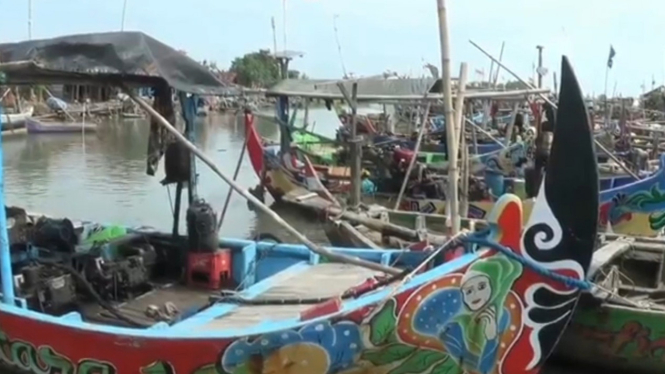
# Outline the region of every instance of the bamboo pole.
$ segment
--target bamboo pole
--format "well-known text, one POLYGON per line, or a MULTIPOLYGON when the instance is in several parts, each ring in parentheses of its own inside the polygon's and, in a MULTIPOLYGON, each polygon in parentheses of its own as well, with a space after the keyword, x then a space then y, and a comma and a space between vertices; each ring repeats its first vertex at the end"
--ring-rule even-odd
POLYGON ((460 216, 464 218, 468 217, 469 203, 469 180, 470 176, 469 153, 468 147, 465 136, 462 136, 460 146, 462 147, 461 156, 461 186, 460 209, 460 216))
MULTIPOLYGON (((498 64, 497 67, 495 76, 493 82, 493 86, 492 84, 493 89, 496 89, 497 84, 499 76, 501 65, 498 64)), ((504 54, 505 41, 502 42, 500 53, 499 56, 499 62, 503 61, 502 60, 503 52, 504 54)))
POLYGON ((447 209, 448 217, 451 221, 451 229, 452 235, 456 235, 460 230, 460 224, 458 208, 459 204, 458 197, 458 151, 457 136, 455 133, 454 114, 452 110, 452 98, 450 64, 449 35, 446 14, 445 0, 437 0, 441 50, 442 72, 442 89, 444 112, 446 127, 447 143, 449 167, 448 184, 449 188, 446 205, 447 209))
POLYGON ((464 103, 464 95, 466 90, 467 72, 467 63, 462 63, 460 67, 460 72, 458 84, 458 89, 457 94, 455 98, 455 124, 456 128, 457 144, 460 144, 461 140, 464 136, 464 115, 463 111, 464 103))
POLYGON ((252 203, 306 246, 312 251, 320 255, 333 261, 346 263, 394 275, 402 274, 402 270, 357 258, 335 253, 312 242, 305 236, 285 221, 276 213, 259 200, 229 178, 219 169, 211 159, 202 152, 146 102, 136 96, 132 91, 125 88, 126 92, 131 99, 151 116, 155 118, 165 129, 174 135, 176 139, 180 142, 196 156, 212 169, 212 171, 220 177, 242 196, 252 203))
POLYGON ((468 210, 468 172, 469 168, 468 161, 468 149, 465 136, 464 115, 464 95, 466 90, 467 72, 467 63, 461 63, 460 70, 457 94, 455 100, 455 130, 457 139, 457 143, 461 150, 461 183, 462 192, 460 198, 460 217, 466 217, 468 210))
MULTIPOLYGON (((247 142, 248 138, 245 130, 245 140, 242 147, 233 176, 233 180, 236 181, 247 149, 247 142)), ((230 203, 230 200, 234 189, 230 188, 227 194, 224 205, 219 217, 217 225, 217 230, 220 229, 224 220, 226 212, 230 203)), ((252 114, 251 120, 253 124, 255 118, 252 114)), ((244 116, 248 116, 250 114, 244 114, 244 116)))
POLYGON ((517 115, 519 111, 519 104, 517 101, 514 105, 514 106, 513 110, 511 114, 511 118, 510 122, 507 126, 506 133, 504 140, 504 144, 507 146, 510 145, 513 132, 514 132, 515 122, 516 124, 517 115))
POLYGON ((428 102, 425 111, 423 115, 414 150, 414 153, 410 160, 396 201, 394 209, 398 210, 405 191, 406 187, 408 183, 411 172, 415 164, 425 130, 431 106, 431 102, 428 102))
MULTIPOLYGON (((594 142, 597 147, 606 154, 610 159, 616 163, 628 174, 635 179, 640 180, 641 178, 622 162, 596 139, 594 137, 594 142)), ((474 42, 469 40, 470 43, 489 58, 494 60, 499 66, 505 70, 515 78, 530 89, 535 89, 532 85, 527 82, 499 61, 495 59, 492 55, 487 52, 474 42)), ((545 101, 551 105, 555 110, 559 107, 542 93, 537 94, 545 101)))

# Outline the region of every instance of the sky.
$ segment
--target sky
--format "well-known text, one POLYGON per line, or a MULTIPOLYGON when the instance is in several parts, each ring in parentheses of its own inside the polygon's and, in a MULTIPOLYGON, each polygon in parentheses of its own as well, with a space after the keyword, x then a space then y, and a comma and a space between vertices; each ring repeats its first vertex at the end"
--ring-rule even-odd
MULTIPOLYGON (((195 59, 216 61, 219 67, 229 67, 233 58, 255 50, 273 48, 271 17, 275 18, 278 51, 284 49, 284 34, 286 34, 286 49, 304 52, 304 57, 293 61, 291 67, 315 78, 337 78, 343 75, 342 60, 347 72, 360 76, 374 75, 389 70, 414 76, 425 75, 424 63, 441 66, 441 58, 436 0, 127 0, 124 30, 141 31, 173 47, 184 50, 195 59), (342 55, 341 60, 335 39, 334 24, 336 20, 342 55)), ((665 83, 665 45, 661 37, 665 12, 665 2, 657 0, 457 0, 447 1, 452 75, 457 77, 461 61, 468 63, 469 80, 480 80, 482 71, 487 79, 491 61, 469 43, 471 39, 497 57, 504 41, 503 63, 524 78, 535 76, 534 67, 537 63, 537 45, 544 45, 544 66, 550 71, 544 79, 545 86, 553 86, 552 72, 559 70, 562 53, 570 58, 586 95, 604 93, 607 62, 610 46, 614 47, 616 55, 607 80, 608 94, 635 95, 652 88, 652 80, 658 85, 665 83)), ((71 34, 121 30, 124 0, 32 0, 32 39, 39 39, 71 34)), ((28 39, 29 0, 1 0, 0 42, 10 42, 28 39)), ((511 76, 502 70, 500 80, 512 80, 511 76)))

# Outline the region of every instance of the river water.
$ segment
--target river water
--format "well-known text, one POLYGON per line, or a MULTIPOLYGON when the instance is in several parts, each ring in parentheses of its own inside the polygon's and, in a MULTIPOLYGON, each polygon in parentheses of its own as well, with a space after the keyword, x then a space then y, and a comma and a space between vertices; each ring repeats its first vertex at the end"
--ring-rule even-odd
MULTIPOLYGON (((111 120, 101 123, 97 134, 7 136, 3 141, 5 194, 8 205, 20 206, 29 211, 70 218, 131 225, 148 225, 167 231, 171 231, 172 217, 171 197, 175 188, 166 189, 159 182, 164 176, 163 163, 159 168, 157 175, 153 177, 146 175, 146 155, 149 126, 147 120, 111 120)), ((244 125, 233 115, 213 114, 197 123, 197 146, 217 163, 227 175, 232 176, 244 142, 244 125)), ((259 232, 269 232, 287 240, 291 239, 270 218, 249 210, 245 201, 234 193, 221 232, 222 236, 247 238, 259 232)), ((199 182, 198 193, 217 210, 222 209, 229 187, 203 164, 198 162, 199 182)), ((292 211, 279 209, 278 214, 313 240, 325 243, 326 239, 319 224, 292 211)), ((310 120, 315 131, 332 137, 339 123, 334 113, 323 109, 311 109, 310 120)), ((246 188, 256 185, 258 180, 248 160, 244 160, 237 182, 246 188)), ((259 117, 258 128, 262 135, 277 140, 279 135, 277 126, 265 117, 259 117)), ((548 373, 574 373, 570 370, 547 369, 548 373)), ((184 232, 184 212, 183 208, 181 231, 184 232)))
MULTIPOLYGON (((172 203, 175 187, 166 188, 159 183, 164 177, 163 162, 159 167, 157 175, 152 177, 146 174, 146 155, 149 126, 147 120, 111 120, 101 123, 96 134, 6 136, 3 142, 4 154, 5 192, 7 204, 19 206, 31 211, 76 219, 86 219, 100 222, 134 225, 147 225, 169 231, 172 223, 172 203)), ((197 146, 218 164, 227 175, 232 176, 244 143, 244 124, 233 115, 214 114, 197 122, 197 146)), ((259 231, 277 232, 278 228, 269 218, 249 211, 246 203, 238 194, 234 193, 221 232, 222 236, 247 237, 259 231)), ((199 177, 198 194, 219 211, 223 206, 229 187, 204 164, 197 162, 199 177)), ((324 239, 316 225, 287 211, 279 211, 280 215, 315 239, 324 239)), ((256 185, 259 181, 246 158, 238 174, 238 183, 246 188, 256 185)), ((264 117, 259 117, 258 128, 263 136, 278 139, 279 134, 276 126, 264 117)), ((316 120, 318 129, 331 130, 334 134, 335 116, 323 110, 316 120)), ((184 208, 181 228, 184 233, 184 208)))

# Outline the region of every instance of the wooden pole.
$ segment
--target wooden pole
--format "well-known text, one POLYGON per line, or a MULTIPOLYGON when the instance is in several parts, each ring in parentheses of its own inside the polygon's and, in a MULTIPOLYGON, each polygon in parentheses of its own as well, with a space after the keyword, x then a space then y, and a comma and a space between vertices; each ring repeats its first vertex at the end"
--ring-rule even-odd
POLYGON ((468 160, 468 148, 465 137, 464 114, 464 96, 466 87, 467 75, 467 64, 462 62, 460 69, 457 94, 455 100, 455 122, 457 142, 461 150, 461 186, 462 192, 460 198, 460 217, 466 217, 468 209, 468 173, 469 169, 468 160))
POLYGON ((414 150, 413 156, 410 160, 396 201, 394 209, 398 211, 404 193, 409 180, 410 175, 416 160, 421 144, 424 132, 425 132, 427 121, 429 114, 431 106, 431 102, 428 102, 425 111, 423 115, 414 150))
POLYGON ((507 125, 506 132, 504 140, 504 145, 507 146, 511 144, 512 134, 513 134, 516 121, 518 112, 519 112, 519 103, 515 101, 513 110, 511 114, 511 119, 509 124, 507 125))
MULTIPOLYGON (((247 146, 247 134, 245 131, 245 140, 242 147, 233 176, 233 180, 236 181, 246 152, 247 146)), ((217 230, 220 229, 224 220, 226 212, 230 203, 230 200, 234 189, 230 188, 227 194, 224 205, 219 217, 217 225, 217 230)), ((253 115, 251 119, 252 123, 253 123, 255 117, 253 115)), ((246 113, 245 116, 249 116, 246 113)))
MULTIPOLYGON (((597 147, 606 154, 610 159, 616 163, 628 174, 632 177, 638 180, 642 179, 636 174, 622 162, 596 139, 594 137, 594 142, 597 147)), ((492 55, 487 52, 474 42, 470 40, 469 42, 478 49, 489 58, 494 60, 499 66, 505 70, 515 78, 530 89, 534 89, 536 88, 524 80, 518 75, 508 68, 503 64, 495 59, 492 55)), ((559 107, 542 93, 538 93, 541 99, 542 99, 551 105, 555 110, 559 107)))
POLYGON ((437 0, 441 50, 442 72, 442 89, 444 112, 446 127, 448 159, 449 163, 448 185, 449 189, 446 199, 447 214, 451 222, 451 227, 452 235, 456 235, 460 230, 458 191, 458 151, 457 136, 455 132, 454 114, 452 110, 452 99, 449 44, 449 37, 446 14, 445 0, 437 0))
POLYGON ((350 207, 353 209, 357 208, 361 201, 361 164, 362 156, 361 139, 357 135, 357 125, 356 121, 357 113, 357 95, 358 85, 355 80, 352 85, 352 91, 350 95, 342 82, 338 82, 337 86, 351 108, 351 138, 349 142, 351 163, 351 186, 350 207))
POLYGON ((466 85, 467 77, 467 63, 462 63, 460 67, 460 71, 458 85, 458 89, 457 94, 455 98, 455 124, 456 128, 457 144, 460 144, 461 140, 464 136, 464 107, 464 97, 466 85))
POLYGON ((402 274, 402 270, 354 257, 348 256, 333 252, 312 242, 300 232, 290 225, 271 209, 224 174, 211 159, 202 152, 154 109, 144 101, 136 96, 131 90, 124 88, 127 95, 138 105, 151 116, 155 118, 164 128, 175 136, 176 140, 180 142, 196 156, 213 170, 212 171, 220 177, 242 196, 281 226, 312 251, 332 261, 346 263, 394 275, 402 274))
MULTIPOLYGON (((501 66, 498 63, 497 65, 496 74, 495 74, 493 82, 493 88, 496 89, 497 84, 499 76, 501 66)), ((502 60, 503 53, 504 53, 505 42, 506 41, 502 42, 501 48, 499 56, 499 62, 503 61, 502 60)))

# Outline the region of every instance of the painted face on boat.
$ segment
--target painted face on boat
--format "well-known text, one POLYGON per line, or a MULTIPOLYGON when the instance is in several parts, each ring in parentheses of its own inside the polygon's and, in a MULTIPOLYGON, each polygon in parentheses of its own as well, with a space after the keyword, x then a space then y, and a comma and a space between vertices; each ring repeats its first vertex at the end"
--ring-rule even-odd
POLYGON ((465 281, 462 286, 463 300, 466 306, 472 311, 477 311, 486 305, 490 299, 492 291, 489 278, 485 275, 479 274, 472 277, 465 281))

